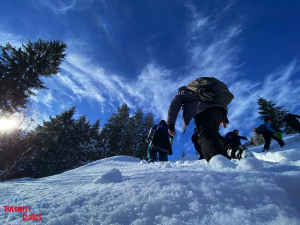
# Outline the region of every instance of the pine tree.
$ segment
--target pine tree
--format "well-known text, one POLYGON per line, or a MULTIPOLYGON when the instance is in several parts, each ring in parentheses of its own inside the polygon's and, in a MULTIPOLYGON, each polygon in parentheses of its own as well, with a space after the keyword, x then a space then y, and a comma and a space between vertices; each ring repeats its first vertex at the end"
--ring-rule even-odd
POLYGON ((255 126, 252 131, 253 131, 254 135, 255 136, 250 136, 250 139, 252 143, 252 146, 256 146, 262 144, 266 143, 265 142, 261 134, 258 134, 255 132, 256 128, 255 126))
POLYGON ((30 155, 31 160, 27 161, 23 166, 24 168, 30 165, 34 170, 30 169, 26 169, 33 172, 27 176, 36 177, 43 177, 63 172, 69 169, 72 169, 82 165, 84 163, 89 162, 94 160, 96 154, 99 150, 94 140, 99 140, 99 119, 93 126, 87 119, 86 115, 81 116, 78 120, 73 118, 76 112, 76 107, 73 107, 54 117, 50 117, 50 121, 43 121, 43 125, 37 125, 34 131, 28 134, 26 139, 33 151, 30 155))
POLYGON ((284 128, 284 126, 282 120, 285 115, 290 111, 283 109, 283 107, 276 107, 276 104, 275 104, 270 101, 268 101, 264 98, 259 97, 258 101, 259 109, 261 111, 257 112, 262 116, 258 117, 263 120, 267 117, 268 117, 271 119, 272 123, 272 128, 277 131, 278 131, 284 128))
POLYGON ((112 115, 107 121, 100 133, 100 142, 101 142, 99 146, 102 150, 101 150, 103 153, 103 157, 109 157, 113 156, 122 155, 126 153, 128 145, 126 142, 127 141, 125 137, 125 129, 128 124, 129 116, 129 110, 128 106, 125 104, 118 108, 118 112, 117 114, 113 113, 112 115))
POLYGON ((0 115, 6 115, 18 112, 20 108, 26 108, 26 104, 28 103, 29 97, 36 95, 32 90, 47 89, 40 77, 49 77, 58 73, 60 64, 65 57, 64 51, 66 50, 67 46, 66 44, 60 41, 47 41, 39 39, 38 41, 34 42, 28 41, 26 45, 22 44, 22 46, 17 49, 13 47, 8 43, 4 46, 0 45, 0 111, 0 115))
POLYGON ((92 125, 91 129, 90 138, 93 140, 97 141, 98 137, 99 139, 100 129, 100 119, 99 119, 92 125))
POLYGON ((133 131, 132 142, 133 140, 132 147, 132 156, 135 157, 142 159, 141 157, 143 156, 143 142, 146 140, 143 140, 144 124, 144 117, 142 112, 141 109, 138 109, 138 110, 134 115, 132 118, 133 122, 133 131))
POLYGON ((90 161, 94 161, 100 159, 101 159, 102 151, 101 153, 101 148, 99 148, 100 140, 100 119, 99 119, 91 126, 90 135, 90 139, 91 145, 93 149, 93 151, 94 152, 90 153, 90 161))
POLYGON ((134 156, 136 150, 135 150, 137 142, 137 132, 134 119, 133 117, 129 117, 128 120, 126 127, 125 125, 124 134, 122 140, 122 148, 121 146, 122 151, 121 155, 134 156))
POLYGON ((76 121, 74 129, 74 134, 72 134, 73 142, 74 146, 72 146, 73 150, 73 163, 71 163, 76 165, 79 161, 84 162, 88 161, 90 157, 90 152, 93 148, 91 144, 90 136, 91 134, 91 123, 87 120, 87 116, 83 115, 76 121))
POLYGON ((75 151, 75 147, 78 143, 76 136, 74 132, 76 124, 73 118, 76 112, 76 107, 73 106, 71 109, 67 110, 60 114, 55 116, 54 118, 50 117, 50 121, 43 121, 43 125, 38 125, 35 131, 36 144, 33 147, 41 152, 38 156, 40 163, 37 163, 36 167, 37 172, 36 177, 43 176, 41 177, 59 173, 65 171, 70 165, 77 156, 77 152, 75 151))
POLYGON ((125 104, 124 104, 120 107, 122 108, 118 108, 118 114, 117 114, 115 123, 116 133, 114 134, 116 138, 116 142, 117 146, 116 150, 118 151, 116 155, 126 155, 126 151, 127 151, 130 145, 131 144, 126 141, 129 139, 126 139, 125 129, 128 124, 129 120, 129 109, 127 105, 125 104))

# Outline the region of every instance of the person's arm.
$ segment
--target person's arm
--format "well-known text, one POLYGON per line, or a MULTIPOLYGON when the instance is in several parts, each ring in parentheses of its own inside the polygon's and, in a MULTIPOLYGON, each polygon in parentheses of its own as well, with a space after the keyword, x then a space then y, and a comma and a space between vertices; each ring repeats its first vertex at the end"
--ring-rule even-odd
POLYGON ((297 118, 300 118, 300 116, 299 115, 291 114, 293 116, 297 118))
POLYGON ((184 102, 184 96, 182 95, 178 92, 178 93, 173 99, 170 104, 168 112, 167 125, 168 123, 168 131, 171 136, 174 136, 176 133, 175 129, 175 125, 178 114, 181 107, 184 102))
POLYGON ((221 125, 225 128, 227 128, 227 124, 229 124, 229 119, 228 121, 227 113, 222 119, 222 121, 220 125, 221 125))
POLYGON ((248 140, 246 137, 237 135, 238 140, 239 139, 248 140))
POLYGON ((231 138, 236 140, 238 139, 249 140, 247 138, 243 136, 239 136, 237 133, 233 132, 229 132, 229 133, 231 136, 231 138))
POLYGON ((238 136, 239 139, 247 140, 249 139, 243 136, 238 136))
POLYGON ((267 129, 273 133, 278 133, 276 131, 272 129, 269 123, 265 123, 265 125, 266 129, 267 129))

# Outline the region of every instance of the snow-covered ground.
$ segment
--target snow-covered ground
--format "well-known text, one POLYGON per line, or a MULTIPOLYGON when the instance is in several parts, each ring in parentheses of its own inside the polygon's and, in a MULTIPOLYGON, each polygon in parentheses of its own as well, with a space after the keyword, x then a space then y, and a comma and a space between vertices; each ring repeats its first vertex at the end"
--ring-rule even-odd
POLYGON ((203 160, 197 160, 198 156, 188 155, 183 159, 173 162, 149 164, 136 158, 121 156, 100 160, 79 168, 57 175, 40 179, 23 178, 0 183, 0 224, 46 224, 53 225, 62 224, 66 225, 85 224, 132 224, 136 225, 153 224, 166 224, 173 225, 186 224, 227 225, 239 224, 300 225, 300 138, 298 134, 284 137, 285 147, 281 149, 276 142, 272 141, 270 152, 261 153, 262 145, 251 148, 256 158, 230 161, 221 156, 215 156, 209 164, 203 160), (31 213, 5 212, 5 206, 27 206, 31 206, 31 213), (37 214, 42 221, 22 221, 24 213, 27 219, 29 214, 37 214))

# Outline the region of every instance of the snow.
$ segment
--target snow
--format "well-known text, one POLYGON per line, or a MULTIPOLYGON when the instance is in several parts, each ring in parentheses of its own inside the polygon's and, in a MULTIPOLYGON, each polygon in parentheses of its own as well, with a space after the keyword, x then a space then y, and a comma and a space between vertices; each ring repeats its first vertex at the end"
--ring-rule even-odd
POLYGON ((229 160, 223 156, 222 155, 218 155, 214 157, 210 160, 210 165, 215 169, 221 169, 230 168, 234 169, 236 168, 236 164, 229 160))
POLYGON ((241 159, 237 167, 236 168, 241 170, 248 171, 261 171, 263 166, 262 161, 261 161, 256 158, 244 158, 246 159, 241 159))
POLYGON ((113 169, 103 174, 98 178, 93 181, 93 184, 103 183, 116 182, 121 182, 122 180, 122 173, 117 169, 113 168, 113 169))
POLYGON ((197 160, 199 156, 186 155, 183 159, 167 162, 148 163, 132 157, 120 156, 100 160, 70 171, 61 174, 39 179, 23 178, 0 183, 0 224, 47 224, 51 225, 62 224, 91 224, 95 225, 110 224, 129 224, 133 225, 158 224, 170 225, 191 224, 221 225, 244 224, 265 224, 269 225, 278 224, 300 225, 300 138, 298 134, 283 137, 286 144, 282 150, 277 143, 273 140, 269 152, 261 152, 262 146, 257 146, 249 148, 254 154, 256 158, 250 158, 239 160, 229 160, 222 156, 214 156, 208 164, 205 160, 197 160), (4 212, 5 206, 25 206, 30 205, 33 213, 42 215, 42 221, 22 221, 23 213, 4 212))

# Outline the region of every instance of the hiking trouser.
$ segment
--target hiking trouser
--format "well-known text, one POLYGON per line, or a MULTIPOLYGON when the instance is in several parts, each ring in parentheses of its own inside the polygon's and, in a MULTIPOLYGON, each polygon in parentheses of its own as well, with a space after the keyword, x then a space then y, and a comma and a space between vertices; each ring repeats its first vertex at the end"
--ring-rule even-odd
POLYGON ((201 159, 205 159, 204 158, 203 154, 201 150, 201 146, 199 145, 197 139, 198 141, 198 134, 196 132, 195 130, 195 132, 192 136, 191 140, 193 143, 196 150, 199 154, 200 158, 199 156, 199 160, 201 159))
POLYGON ((212 107, 196 115, 195 118, 196 125, 198 129, 198 143, 201 147, 201 150, 205 159, 208 161, 215 155, 222 155, 226 157, 226 158, 230 158, 227 153, 227 149, 232 148, 234 144, 229 142, 223 137, 219 133, 219 127, 222 120, 226 115, 226 111, 220 107, 212 107))
POLYGON ((161 161, 168 161, 168 157, 167 153, 166 153, 159 151, 158 151, 151 149, 152 143, 152 141, 151 141, 148 148, 147 154, 148 162, 157 162, 158 160, 161 161), (158 153, 158 158, 157 156, 158 153))
POLYGON ((199 142, 194 142, 194 146, 197 152, 198 152, 200 157, 199 156, 199 160, 202 159, 204 159, 203 152, 202 154, 201 146, 197 143, 199 142))
POLYGON ((271 137, 272 138, 277 141, 280 146, 283 147, 284 143, 285 144, 282 139, 280 139, 274 136, 272 132, 266 129, 265 130, 263 134, 262 134, 265 141, 264 148, 264 149, 269 150, 270 145, 271 141, 271 137))

